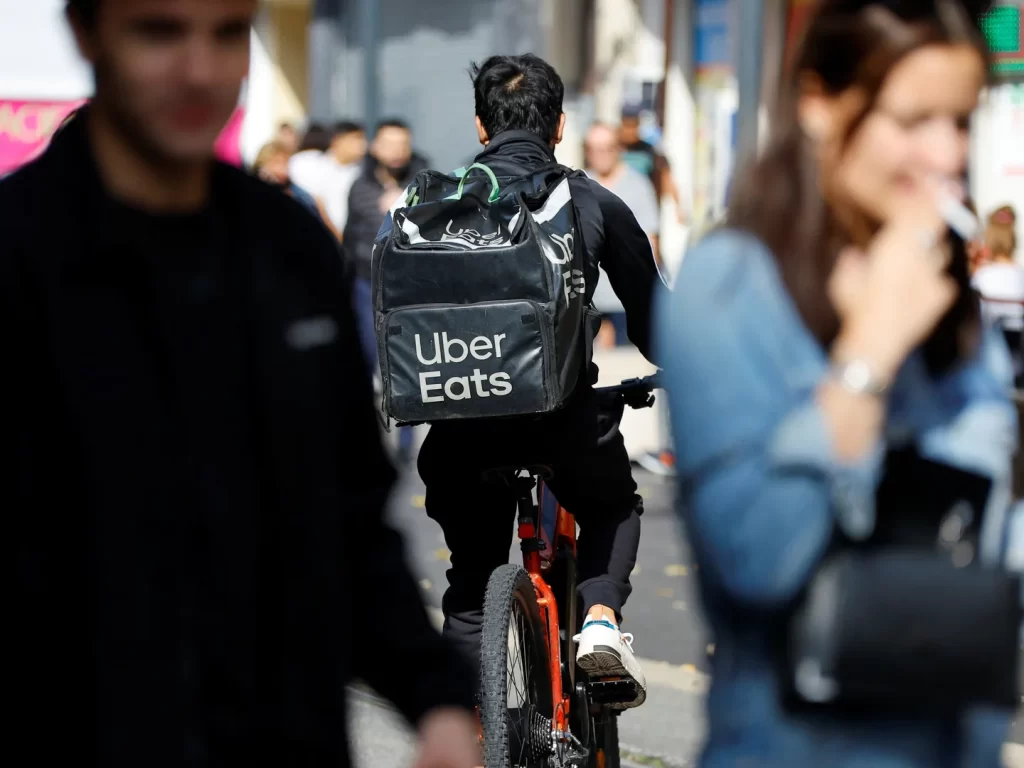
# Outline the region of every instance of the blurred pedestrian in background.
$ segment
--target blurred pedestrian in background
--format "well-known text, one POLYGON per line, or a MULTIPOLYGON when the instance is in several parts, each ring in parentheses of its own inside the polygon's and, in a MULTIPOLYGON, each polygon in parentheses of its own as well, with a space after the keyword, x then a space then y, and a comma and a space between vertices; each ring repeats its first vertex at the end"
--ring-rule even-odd
POLYGON ((289 174, 291 181, 322 202, 326 176, 330 173, 330 162, 327 154, 331 141, 331 132, 321 124, 313 123, 308 126, 302 136, 297 152, 289 158, 289 174))
POLYGON ((989 215, 983 234, 979 265, 973 275, 972 284, 981 296, 985 321, 998 327, 1003 333, 1013 355, 1015 366, 1015 377, 1019 384, 1024 384, 1024 362, 1021 358, 1021 337, 1024 330, 1024 269, 1015 260, 1017 242, 1016 237, 1016 215, 1012 206, 1003 206, 989 215))
POLYGON ((335 124, 329 148, 325 156, 329 161, 322 183, 322 196, 330 219, 339 233, 343 233, 347 223, 349 198, 352 186, 361 173, 367 150, 367 141, 365 131, 361 124, 349 121, 343 121, 335 124))
POLYGON ((640 109, 628 106, 622 112, 619 130, 619 140, 624 153, 622 158, 632 168, 650 179, 654 187, 659 203, 666 198, 672 203, 679 224, 685 224, 688 218, 685 204, 672 175, 670 164, 665 156, 654 146, 642 139, 640 133, 640 109))
POLYGON ((258 177, 283 191, 298 201, 323 223, 336 239, 340 236, 327 215, 324 205, 307 192, 292 182, 289 177, 289 163, 290 153, 285 146, 275 141, 264 145, 256 156, 252 170, 258 177))
POLYGON ((299 135, 292 123, 284 122, 279 125, 276 136, 274 137, 273 141, 280 145, 288 152, 289 156, 297 152, 299 148, 299 135))
MULTIPOLYGON (((371 285, 371 261, 374 240, 387 212, 419 172, 427 167, 424 158, 414 155, 412 133, 408 125, 397 119, 386 119, 379 124, 359 178, 355 181, 350 192, 347 223, 343 238, 344 253, 355 274, 353 299, 366 363, 373 377, 379 380, 380 372, 374 324, 371 285)), ((397 462, 404 464, 411 460, 414 434, 411 427, 400 427, 397 462)))
POLYGON ((664 295, 658 312, 660 344, 676 437, 681 514, 698 562, 703 603, 714 634, 713 681, 708 700, 709 738, 699 765, 712 768, 745 764, 782 767, 996 768, 1017 698, 1021 587, 1002 562, 1017 427, 1007 349, 998 334, 983 332, 968 280, 965 245, 946 230, 938 212, 939 196, 959 193, 968 157, 968 125, 986 78, 987 54, 979 29, 956 0, 929 0, 915 3, 824 0, 809 23, 761 158, 736 180, 725 227, 709 234, 686 256, 673 293, 664 295))
MULTIPOLYGON (((635 170, 623 161, 621 148, 615 128, 599 123, 589 129, 585 139, 585 152, 588 175, 619 198, 630 209, 640 226, 650 239, 655 262, 660 264, 659 249, 660 211, 654 187, 648 177, 635 170)), ((612 288, 611 283, 602 269, 599 282, 592 299, 593 304, 604 317, 598 343, 605 348, 628 344, 625 309, 612 288)))
POLYGON ((59 131, 43 156, 0 184, 0 333, 8 376, 0 464, 7 560, 14 570, 4 615, 10 664, 4 690, 17 705, 7 740, 9 749, 41 765, 81 764, 109 768, 209 766, 348 766, 346 687, 357 675, 388 697, 419 730, 420 768, 471 768, 479 763, 470 670, 431 626, 396 533, 383 519, 394 472, 382 449, 355 326, 348 282, 335 240, 303 210, 252 176, 213 160, 215 139, 235 109, 250 62, 250 35, 258 0, 69 0, 68 13, 80 51, 93 70, 96 97, 59 131))

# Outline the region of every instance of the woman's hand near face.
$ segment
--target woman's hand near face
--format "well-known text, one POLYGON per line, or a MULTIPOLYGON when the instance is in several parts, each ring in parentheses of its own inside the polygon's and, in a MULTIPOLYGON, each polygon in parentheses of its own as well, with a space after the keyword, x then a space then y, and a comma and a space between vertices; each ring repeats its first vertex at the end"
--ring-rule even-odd
POLYGON ((841 320, 841 330, 834 349, 835 354, 845 359, 863 359, 870 363, 878 376, 890 381, 907 356, 928 337, 956 299, 957 287, 946 271, 948 253, 944 247, 946 228, 934 204, 909 204, 890 219, 864 251, 850 247, 840 255, 829 283, 829 295, 841 320))

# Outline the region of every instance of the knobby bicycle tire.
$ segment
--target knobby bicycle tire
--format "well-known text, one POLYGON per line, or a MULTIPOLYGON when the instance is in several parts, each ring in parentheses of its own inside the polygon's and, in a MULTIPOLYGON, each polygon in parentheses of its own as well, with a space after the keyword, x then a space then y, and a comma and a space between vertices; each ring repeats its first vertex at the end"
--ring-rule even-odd
POLYGON ((486 591, 481 643, 481 665, 480 716, 484 739, 484 764, 487 768, 538 767, 546 765, 546 758, 539 754, 548 744, 553 707, 547 649, 534 587, 528 574, 521 566, 509 564, 500 567, 491 574, 486 591), (519 708, 509 711, 509 675, 510 631, 517 627, 522 637, 523 662, 530 665, 524 693, 530 697, 524 712, 519 708), (510 746, 517 751, 516 761, 511 754, 510 746))

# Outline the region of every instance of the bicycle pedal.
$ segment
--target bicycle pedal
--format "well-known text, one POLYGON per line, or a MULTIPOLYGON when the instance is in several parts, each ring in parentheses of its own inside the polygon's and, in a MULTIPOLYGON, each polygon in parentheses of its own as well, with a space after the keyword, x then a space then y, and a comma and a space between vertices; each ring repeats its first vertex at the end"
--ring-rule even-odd
POLYGON ((630 702, 636 699, 638 692, 636 681, 630 678, 616 677, 618 678, 606 678, 591 680, 588 684, 591 703, 601 705, 630 702))

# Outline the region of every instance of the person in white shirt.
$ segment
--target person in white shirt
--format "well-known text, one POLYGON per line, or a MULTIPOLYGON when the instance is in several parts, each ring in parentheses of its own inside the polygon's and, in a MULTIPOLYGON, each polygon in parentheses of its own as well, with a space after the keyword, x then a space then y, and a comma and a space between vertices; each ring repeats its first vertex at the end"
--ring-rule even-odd
POLYGON ((354 182, 360 175, 367 150, 367 139, 364 127, 356 122, 344 121, 335 125, 332 138, 325 156, 327 161, 322 183, 321 197, 331 222, 339 233, 343 233, 348 219, 348 203, 351 189, 354 182))
POLYGON ((297 185, 309 193, 318 201, 322 201, 326 175, 330 172, 330 159, 325 155, 331 144, 331 132, 321 124, 313 123, 308 126, 301 140, 298 151, 289 159, 289 178, 297 185))

